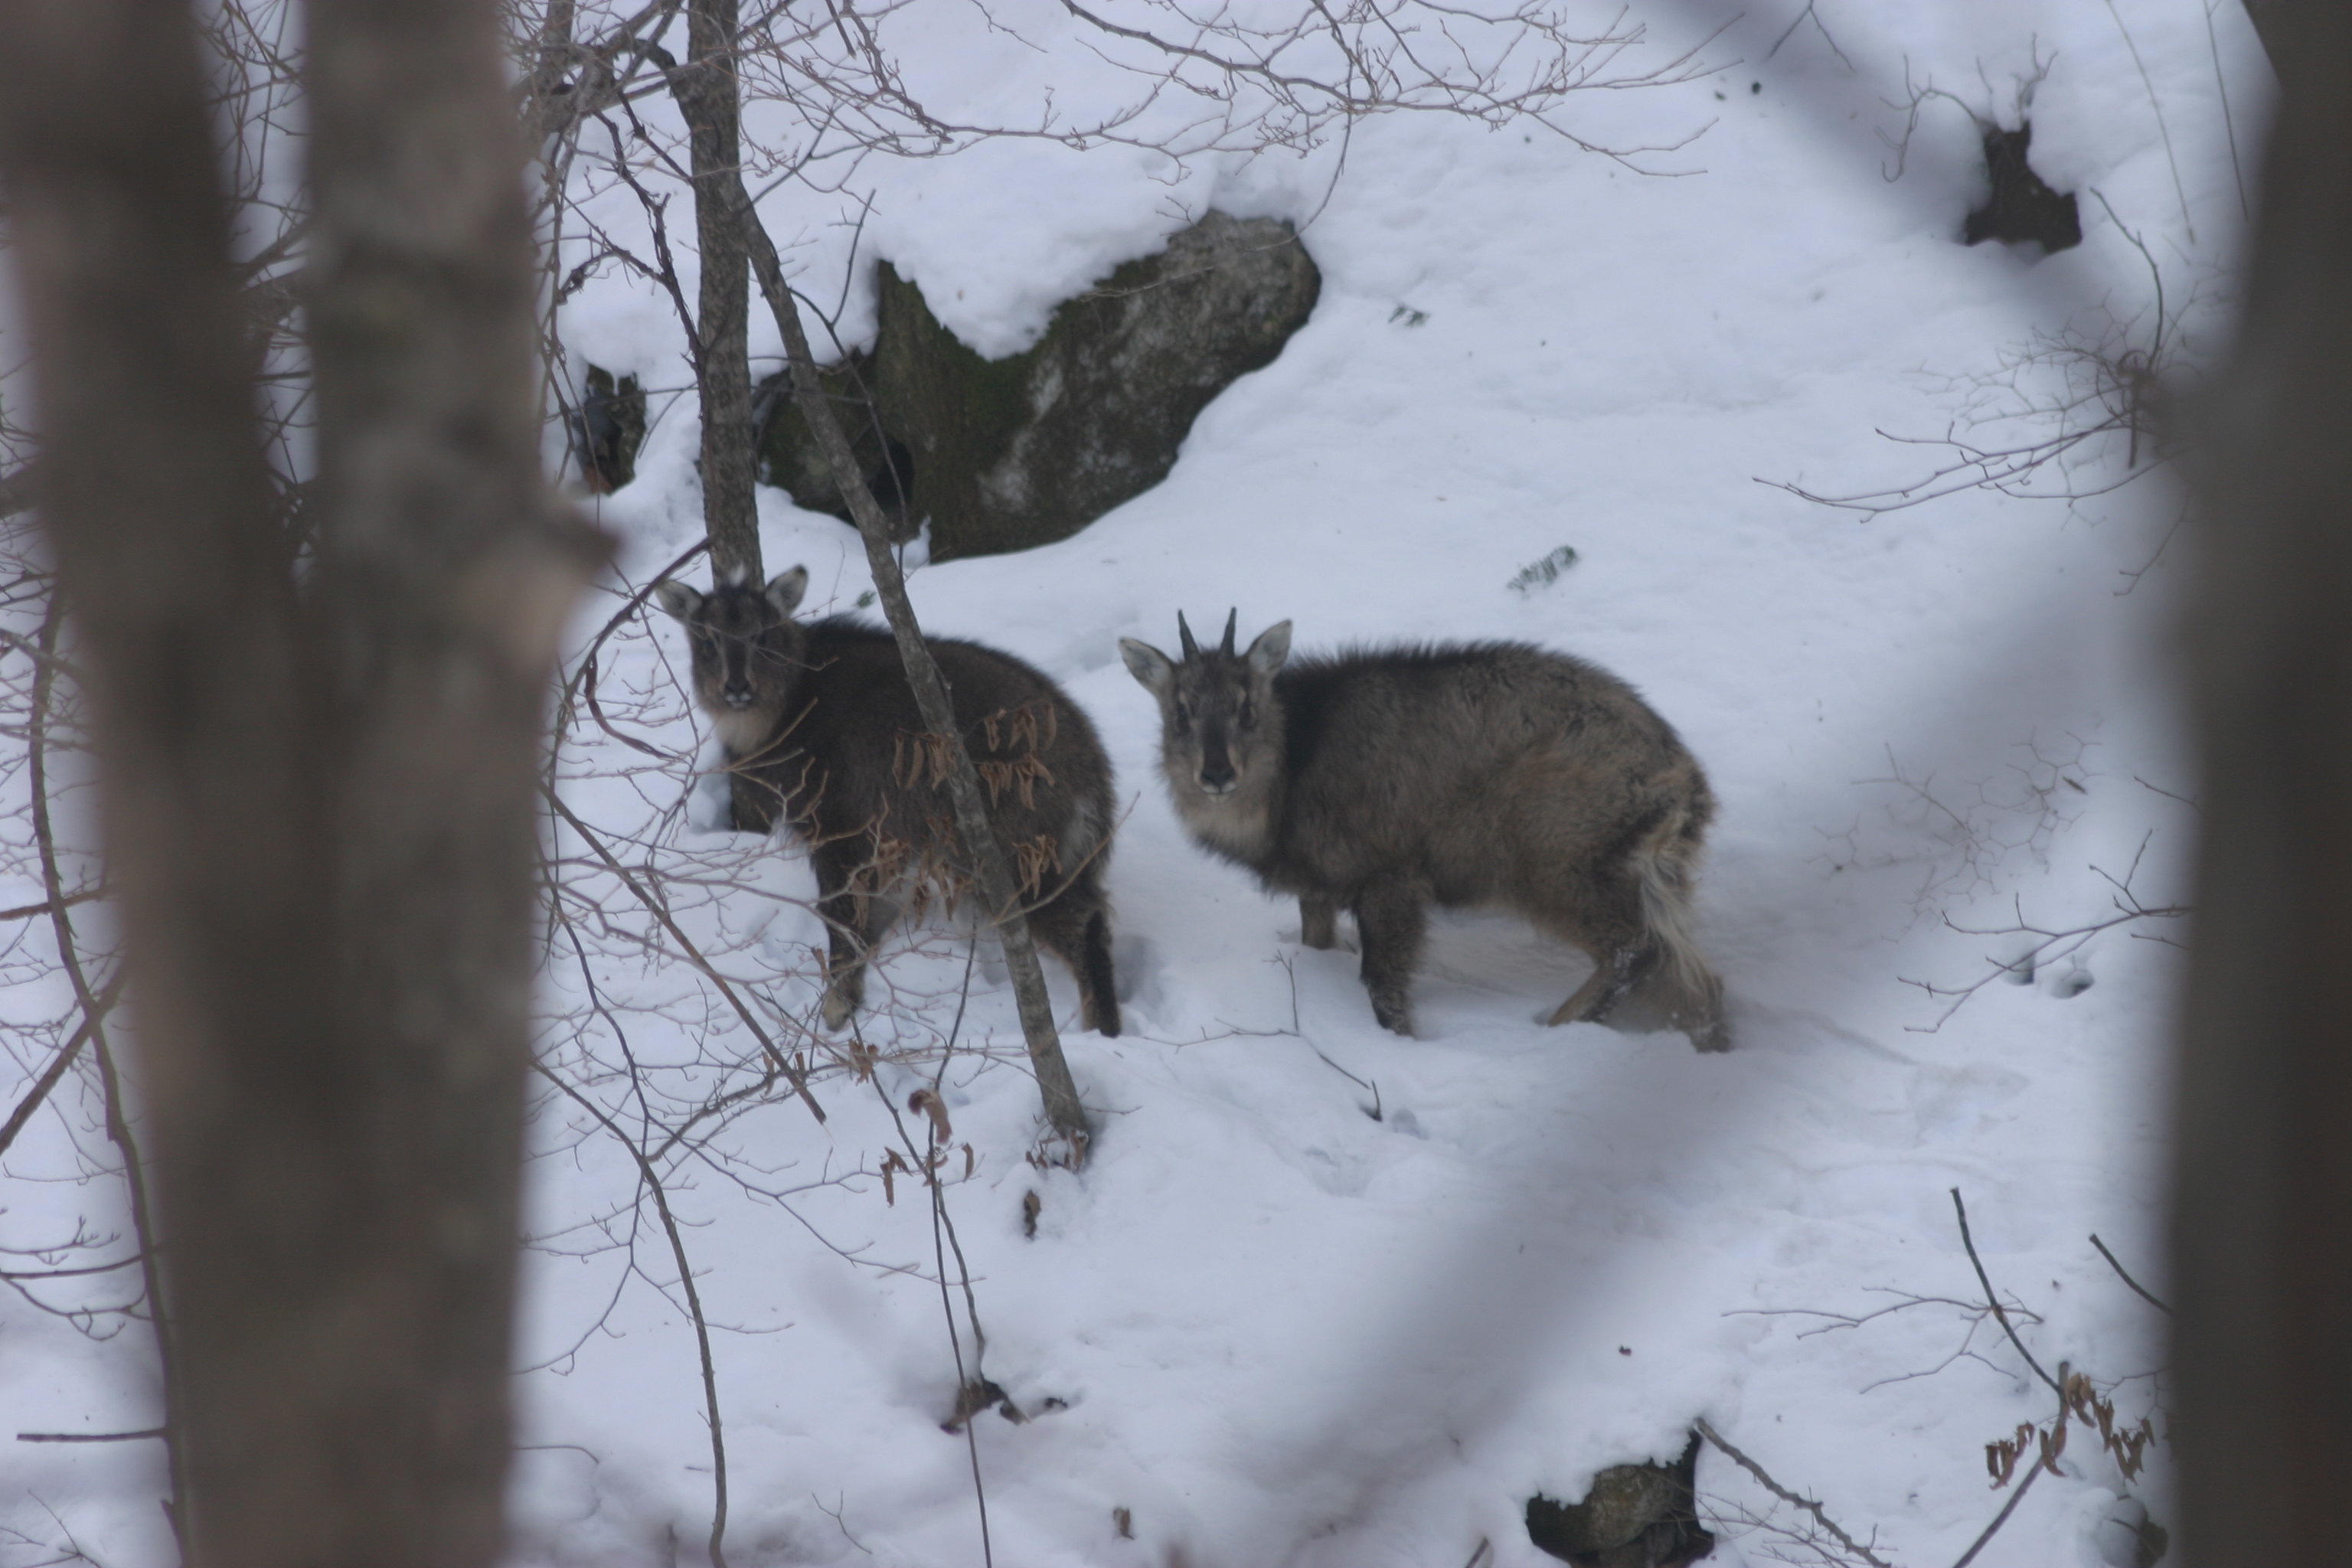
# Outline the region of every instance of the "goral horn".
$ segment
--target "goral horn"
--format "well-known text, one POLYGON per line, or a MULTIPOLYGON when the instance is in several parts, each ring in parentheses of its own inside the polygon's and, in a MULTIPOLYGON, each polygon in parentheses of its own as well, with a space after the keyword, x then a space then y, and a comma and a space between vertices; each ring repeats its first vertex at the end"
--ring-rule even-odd
POLYGON ((1184 658, 1188 661, 1198 659, 1199 655, 1198 646, 1185 621, 1182 612, 1180 610, 1178 617, 1181 649, 1184 658))
POLYGON ((1228 620, 1224 628, 1221 648, 1222 655, 1227 658, 1234 657, 1234 643, 1237 606, 1229 610, 1228 620))

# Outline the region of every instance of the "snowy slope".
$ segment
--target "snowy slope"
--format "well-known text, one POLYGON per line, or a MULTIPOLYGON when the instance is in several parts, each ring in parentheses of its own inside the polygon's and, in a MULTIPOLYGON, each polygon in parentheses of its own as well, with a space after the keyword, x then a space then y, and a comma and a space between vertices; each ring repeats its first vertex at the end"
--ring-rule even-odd
MULTIPOLYGON (((2095 935, 2034 979, 1948 997, 2024 949, 2006 927, 2072 928, 2112 916, 2120 881, 2150 908, 2183 900, 2195 794, 2169 699, 2169 638, 2189 557, 2161 546, 2179 503, 2164 475, 2076 505, 1970 491, 1871 520, 1799 499, 1913 482, 1941 453, 1879 436, 1938 437, 2034 335, 2149 328, 2148 266, 2089 190, 2148 245, 2193 353, 2210 353, 2242 216, 2218 83, 2251 153, 2268 71, 2236 8, 2125 6, 2084 4, 1836 4, 1772 49, 1796 6, 1748 16, 1707 47, 1708 79, 1579 105, 1579 132, 1615 145, 1699 139, 1628 167, 1547 136, 1398 117, 1359 127, 1346 157, 1202 158, 1180 180, 1143 153, 1013 142, 937 162, 862 165, 863 247, 916 278, 944 321, 987 353, 1021 347, 1060 298, 1211 206, 1305 219, 1322 302, 1280 358, 1208 408, 1168 482, 1055 547, 918 570, 910 587, 928 630, 984 638, 1039 664, 1096 720, 1131 804, 1110 868, 1127 1034, 1064 1037, 1100 1138, 1082 1173, 1033 1167, 1037 1110, 1003 971, 937 921, 882 964, 873 1082, 827 1075, 823 1127, 782 1091, 703 1124, 708 1148, 660 1162, 710 1335, 725 1434, 730 1563, 979 1563, 978 1465, 996 1563, 1370 1565, 1539 1564, 1519 1515, 1531 1494, 1574 1500, 1604 1466, 1676 1454, 1698 1416, 1896 1563, 1950 1563, 1998 1511, 1982 1451, 2053 1403, 1976 1301, 1948 1193, 1964 1192, 1981 1257, 2042 1364, 2091 1372, 2126 1423, 2163 1415, 2161 1324, 2090 1247, 2095 1231, 2159 1295, 2166 1027, 2180 927, 2141 921, 2095 935), (1505 917, 1443 919, 1417 992, 1420 1039, 1378 1029, 1347 953, 1302 950, 1297 911, 1183 840, 1156 778, 1157 713, 1116 657, 1121 635, 1172 647, 1177 609, 1211 626, 1236 605, 1243 637, 1286 616, 1303 647, 1383 638, 1519 637, 1576 651, 1633 680, 1700 756, 1723 803, 1702 898, 1704 937, 1729 982, 1738 1049, 1701 1058, 1679 1037, 1534 1023, 1576 985, 1581 962, 1505 917), (1976 195, 1975 131, 1952 103, 1929 101, 1894 182, 1906 74, 2006 116, 2039 47, 2035 165, 2084 200, 2084 245, 2047 260, 1953 240, 1976 195), (939 1071, 952 1128, 945 1189, 994 1381, 1031 1419, 942 1433, 959 1381, 927 1194, 883 1161, 921 1119, 889 1110, 939 1071), (1513 591, 1514 574, 1563 544, 1579 558, 1553 584, 1513 591)), ((546 1099, 534 1126, 518 1561, 698 1560, 714 1489, 696 1336, 631 1155, 572 1101, 546 1099)), ((566 801, 662 869, 746 884, 681 906, 688 931, 777 1005, 786 1049, 813 1011, 811 881, 793 856, 716 831, 709 791, 581 723, 560 756, 566 801)), ((593 975, 649 1081, 681 1103, 735 1083, 755 1047, 690 970, 589 933, 550 965, 550 1015, 583 1018, 593 975)), ((2079 1428, 2060 1476, 2042 1479, 1980 1563, 2095 1564, 2120 1493, 2166 1517, 2163 1451, 2130 1486, 2079 1428)), ((700 536, 691 399, 661 399, 636 484, 600 503, 633 587, 700 536)), ((599 667, 615 727, 686 758, 703 742, 674 682, 683 644, 667 623, 624 628, 599 667)), ((687 379, 664 301, 609 275, 568 307, 570 352, 667 389, 687 379)), ((1808 1561, 1791 1513, 1711 1448, 1698 1471, 1723 1563, 1808 1561)), ((869 584, 853 533, 761 492, 768 568, 809 565, 812 607, 848 607, 869 584)), ((1085 61, 941 36, 934 90, 1012 100, 1085 61)), ((818 296, 842 287, 844 202, 779 192, 763 209, 818 296)), ((632 1131, 612 1026, 550 1026, 549 1060, 632 1131)), ((52 1488, 142 1497, 125 1458, 45 1454, 52 1488)), ((86 1351, 55 1377, 135 1403, 131 1353, 86 1351)), ((1703 38, 1716 19, 1701 5, 1651 18, 1663 50, 1703 38)), ((2077 490, 2122 477, 2120 442, 2082 448, 2077 490)), ((0 1388, 17 1402, 50 1375, 0 1355, 0 1388)), ((89 1530, 131 1552, 154 1546, 146 1519, 89 1530)), ((630 911, 563 837, 579 887, 630 911)), ((845 335, 871 328, 853 279, 845 335)), ((1076 989, 1048 970, 1067 1027, 1076 989)))

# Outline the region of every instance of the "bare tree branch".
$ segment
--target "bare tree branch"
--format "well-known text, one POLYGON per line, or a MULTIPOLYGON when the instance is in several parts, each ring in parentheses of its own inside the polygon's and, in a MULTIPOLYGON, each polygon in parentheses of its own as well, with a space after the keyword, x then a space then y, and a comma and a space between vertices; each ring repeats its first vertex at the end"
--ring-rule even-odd
POLYGON ((2168 1316, 2171 1310, 2165 1303, 2145 1289, 2126 1270, 2120 1262, 2095 1232, 2089 1237, 2090 1241, 2123 1281, 2138 1295, 2168 1316))
POLYGON ((803 1074, 789 1062, 736 991, 713 967, 664 907, 648 893, 602 841, 551 789, 544 794, 551 805, 668 932, 688 958, 717 987, 761 1046, 773 1068, 787 1079, 820 1122, 826 1121, 825 1113, 813 1098, 803 1074))
POLYGON ((2054 1392, 2064 1394, 2059 1382, 2045 1372, 2022 1343, 1992 1287, 1973 1245, 1964 1205, 1959 1190, 1956 1187, 1950 1190, 1965 1249, 1985 1292, 1986 1300, 1995 1318, 2027 1364, 2054 1392))
POLYGON ((1727 1440, 1702 1416, 1694 1423, 1694 1429, 1751 1476, 1771 1494, 1808 1513, 1842 1546, 1872 1568, 1892 1568, 1890 1564, 1856 1541, 1827 1516, 1818 1500, 1807 1499, 1782 1487, 1754 1460, 1727 1440))
MULTIPOLYGON (((186 1400, 175 1323, 162 1275, 148 1170, 126 1116, 122 1089, 104 1027, 115 987, 110 984, 103 996, 92 987, 82 964, 63 883, 50 814, 47 770, 49 723, 58 663, 54 656, 62 624, 62 606, 53 598, 41 630, 27 746, 30 805, 39 860, 58 953, 81 1010, 83 1031, 90 1040, 102 1084, 105 1131, 121 1156, 158 1360, 170 1492, 165 1510, 184 1552, 187 1549, 188 1472, 182 1413, 186 1400)), ((61 1073, 70 1050, 61 1051, 52 1073, 61 1073)))
POLYGON ((124 977, 119 970, 97 996, 100 1012, 96 1018, 85 1013, 72 1035, 53 1053, 50 1062, 19 1101, 5 1124, 0 1124, 0 1153, 5 1153, 62 1079, 100 1020, 110 1012, 121 992, 124 977))
POLYGON ((1083 1164, 1090 1135, 1074 1080, 1062 1051, 1043 973, 1013 878, 986 812, 979 775, 963 743, 946 688, 919 629, 891 542, 888 521, 872 496, 824 390, 794 299, 783 279, 774 248, 739 181, 734 189, 755 275, 787 345, 796 400, 811 430, 815 433, 857 523, 881 605, 897 640, 923 721, 946 749, 954 766, 945 782, 955 813, 956 826, 1011 972, 1024 1035, 1050 1124, 1067 1147, 1069 1163, 1083 1164))
POLYGON ((2023 1481, 2020 1483, 2004 1506, 1974 1542, 1954 1563, 1953 1568, 1966 1568, 2009 1520, 2040 1475, 2052 1467, 2051 1460, 2039 1458, 2023 1481))

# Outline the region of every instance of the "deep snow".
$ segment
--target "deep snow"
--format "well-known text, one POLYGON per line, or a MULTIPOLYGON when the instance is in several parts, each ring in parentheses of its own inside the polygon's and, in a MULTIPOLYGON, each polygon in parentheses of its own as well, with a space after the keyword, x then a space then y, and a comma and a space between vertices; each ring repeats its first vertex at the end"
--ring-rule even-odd
MULTIPOLYGON (((2178 925, 2137 921, 1958 1007, 1913 983, 1966 986, 2021 949, 1982 930, 2104 920, 2123 878, 2149 906, 2182 900, 2195 795, 2171 706, 2168 641, 2189 556, 2162 543, 2179 502, 2164 474, 2077 505, 1970 491, 1869 520, 1774 486, 1847 494, 1918 479, 1940 453, 1877 435, 1937 437, 2032 337, 2153 320, 2147 265, 2089 190, 2147 242, 2193 353, 2210 353, 2242 217, 2216 81, 2251 156, 2269 72, 2236 6, 2123 7, 2169 135, 2105 5, 1817 5, 1845 58, 1786 3, 1733 24, 1695 84, 1586 99, 1570 114, 1592 140, 1691 143, 1629 168, 1547 135, 1399 117, 1359 126, 1346 156, 1203 157, 1180 180, 1146 154, 1015 142, 936 162, 862 165, 862 249, 916 279, 947 324, 987 353, 1021 347, 1060 299, 1210 206, 1304 219, 1324 294, 1284 354, 1207 409, 1168 481, 1058 546, 919 569, 910 588, 928 629, 1000 644, 1051 672, 1100 727, 1131 805, 1110 868, 1128 1034, 1065 1039, 1100 1137, 1082 1173, 1032 1166, 1038 1115, 1002 971, 982 955, 943 1081, 953 1128, 946 1185, 995 1381, 1032 1420, 974 1420, 993 1555, 1002 1563, 1392 1564, 1543 1563, 1519 1518, 1530 1494, 1575 1499, 1602 1466, 1675 1454, 1698 1416, 1896 1563, 1950 1563, 1999 1510, 1982 1448, 2050 1413, 2048 1394, 1969 1304, 1979 1297, 1948 1192, 1965 1193, 1979 1252, 2042 1363, 2092 1372, 2127 1422, 2163 1414, 2161 1324, 2090 1247, 2094 1231, 2161 1295, 2162 1093, 2178 925), (1304 648, 1378 638, 1523 637, 1592 658, 1636 684, 1701 757, 1724 804, 1702 896, 1703 936, 1729 981, 1738 1049, 1701 1058, 1680 1038, 1533 1023, 1575 986, 1580 961, 1502 916, 1442 920, 1418 991, 1420 1039, 1377 1029, 1347 953, 1301 950, 1297 910, 1184 842, 1157 782, 1155 711, 1116 656, 1121 635, 1171 645, 1177 609, 1211 626, 1234 605, 1244 636, 1286 616, 1304 648), (1959 244, 1976 134, 1953 104, 1931 101, 1891 183, 1906 71, 2006 117, 2036 47, 2052 67, 2032 100, 2036 167, 2084 200, 2084 245, 2049 259, 1959 244), (1518 569, 1564 544, 1579 558, 1553 584, 1513 592, 1518 569)), ((978 1563, 972 1453, 940 1429, 956 1391, 926 1194, 911 1176, 877 1177, 903 1103, 960 1012, 967 945, 936 922, 877 973, 875 1082, 824 1079, 824 1127, 784 1092, 707 1126, 710 1156, 663 1160, 712 1337, 726 1433, 731 1563, 978 1563)), ((515 1504, 519 1561, 698 1560, 713 1490, 695 1336, 627 1152, 565 1100, 541 1101, 535 1124, 515 1504)), ((559 753, 566 801, 662 869, 742 879, 725 900, 677 895, 690 932, 803 1020, 814 1012, 805 868, 712 826, 710 793, 581 722, 559 753)), ((593 930, 550 963, 550 1014, 579 1017, 592 973, 657 1091, 693 1100, 754 1051, 690 969, 593 930)), ((0 1301, 0 1408, 16 1429, 136 1426, 152 1417, 143 1352, 0 1301)), ((14 1453, 0 1519, 38 1535, 55 1512, 106 1563, 163 1560, 147 1460, 119 1447, 14 1453)), ((2164 1453, 2129 1487, 2083 1430, 1979 1562, 2097 1564, 2121 1492, 2167 1517, 2164 1453)), ((692 400, 661 397, 636 484, 598 503, 632 588, 699 537, 692 400)), ((683 385, 675 323, 653 292, 608 272, 565 309, 573 358, 683 385)), ((667 622, 624 630, 601 662, 615 726, 690 758, 701 730, 675 687, 680 639, 667 622)), ((1025 12, 1042 51, 908 42, 940 91, 1007 102, 1084 65, 1049 18, 1025 12)), ((768 568, 809 565, 812 608, 850 606, 869 584, 854 534, 761 492, 768 568)), ((1796 1518, 1711 1448, 1698 1471, 1727 1564, 1794 1556, 1796 1518)), ((762 209, 817 296, 842 287, 845 202, 780 192, 762 209)), ((548 1060, 633 1128, 610 1026, 551 1025, 548 1060)), ((11 1181, 9 1226, 105 1201, 11 1181)), ((644 922, 565 836, 568 876, 632 928, 644 922)), ((67 1168, 58 1131, 11 1154, 12 1178, 67 1168)), ((1649 18, 1666 48, 1713 27, 1698 5, 1649 18)), ((2120 440, 2083 449, 2082 491, 2121 476, 2120 440)), ((870 329, 870 299, 853 279, 844 334, 870 329)))

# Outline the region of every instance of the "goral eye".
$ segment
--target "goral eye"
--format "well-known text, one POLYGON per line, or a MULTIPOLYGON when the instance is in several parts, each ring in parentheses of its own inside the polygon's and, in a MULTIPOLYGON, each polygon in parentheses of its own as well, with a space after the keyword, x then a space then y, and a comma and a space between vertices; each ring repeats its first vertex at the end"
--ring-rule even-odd
POLYGON ((1244 728, 1254 727, 1256 716, 1254 704, 1245 698, 1240 705, 1237 716, 1239 725, 1244 728))
POLYGON ((1172 711, 1175 721, 1181 726, 1188 724, 1192 716, 1188 704, 1180 699, 1173 703, 1172 711))

